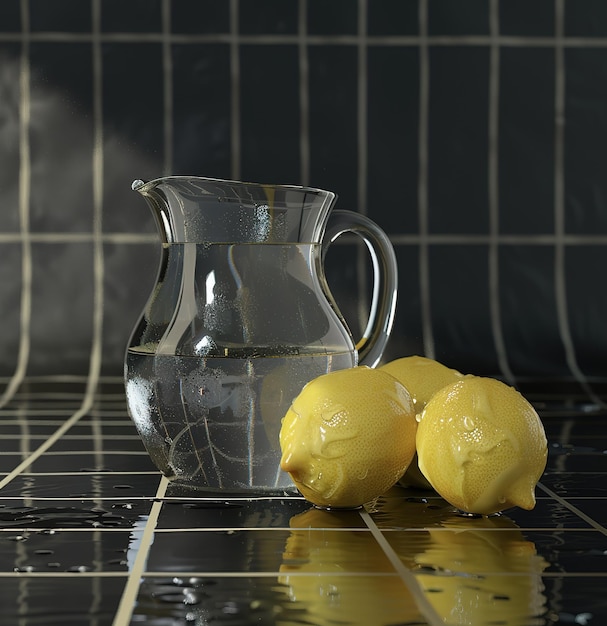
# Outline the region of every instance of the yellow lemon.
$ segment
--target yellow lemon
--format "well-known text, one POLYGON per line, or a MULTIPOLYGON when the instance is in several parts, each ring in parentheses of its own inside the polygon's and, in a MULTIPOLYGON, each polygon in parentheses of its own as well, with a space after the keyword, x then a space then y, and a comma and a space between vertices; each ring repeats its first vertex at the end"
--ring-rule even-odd
MULTIPOLYGON (((436 392, 447 385, 462 379, 464 375, 458 371, 448 367, 435 360, 425 357, 415 355, 394 360, 383 365, 380 369, 389 373, 399 380, 408 390, 414 402, 416 413, 421 413, 427 403, 436 392)), ((402 486, 428 489, 432 487, 418 468, 417 454, 404 475, 399 481, 402 486)))
POLYGON ((397 359, 389 362, 378 369, 389 373, 399 380, 407 389, 411 395, 417 413, 421 413, 427 403, 436 392, 447 385, 462 379, 464 375, 458 371, 448 367, 435 360, 425 357, 415 355, 397 359))
POLYGON ((531 510, 535 505, 535 487, 545 468, 547 457, 547 442, 542 423, 532 405, 515 389, 495 379, 475 376, 469 376, 436 392, 420 416, 416 440, 419 468, 436 491, 453 506, 470 513, 489 514, 514 506, 531 510))
POLYGON ((363 505, 385 492, 403 475, 415 452, 415 435, 417 424, 411 396, 403 385, 386 372, 362 366, 325 374, 309 382, 295 399, 283 419, 280 434, 280 442, 282 453, 281 468, 290 474, 295 484, 306 499, 320 507, 352 508, 363 505))

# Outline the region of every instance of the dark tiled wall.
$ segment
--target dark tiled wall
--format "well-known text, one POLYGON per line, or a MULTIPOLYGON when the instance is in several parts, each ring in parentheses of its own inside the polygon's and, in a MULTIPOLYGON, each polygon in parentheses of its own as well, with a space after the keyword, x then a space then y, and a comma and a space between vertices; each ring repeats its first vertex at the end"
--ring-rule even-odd
MULTIPOLYGON (((120 375, 125 343, 152 287, 158 258, 155 228, 146 205, 130 189, 131 181, 170 173, 312 185, 338 192, 339 206, 366 212, 388 232, 395 246, 400 268, 400 296, 395 328, 386 358, 421 352, 464 370, 515 377, 535 375, 590 377, 607 375, 607 300, 602 280, 607 261, 607 183, 603 172, 607 154, 607 5, 601 0, 467 0, 127 0, 2 0, 0 7, 0 310, 0 375, 82 374, 100 366, 101 374, 120 375)), ((364 249, 347 243, 335 247, 328 257, 328 278, 355 334, 363 323, 368 279, 364 249)))

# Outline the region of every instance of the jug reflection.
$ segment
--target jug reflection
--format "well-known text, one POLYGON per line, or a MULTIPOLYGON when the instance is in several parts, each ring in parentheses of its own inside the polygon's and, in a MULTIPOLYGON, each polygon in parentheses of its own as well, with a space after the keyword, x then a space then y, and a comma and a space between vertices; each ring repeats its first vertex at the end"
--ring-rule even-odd
POLYGON ((156 219, 162 239, 162 257, 156 286, 130 341, 125 362, 125 380, 129 412, 155 464, 167 477, 201 489, 239 493, 295 492, 290 476, 280 470, 279 430, 281 417, 306 382, 324 373, 361 364, 375 365, 381 356, 392 325, 396 298, 396 261, 390 241, 379 227, 363 216, 346 211, 332 211, 335 194, 311 188, 253 184, 193 177, 168 177, 146 182, 136 180, 132 187, 145 197, 156 219), (345 231, 355 232, 365 241, 373 259, 375 287, 369 323, 362 339, 356 344, 333 300, 324 276, 324 256, 329 244, 345 231))
POLYGON ((342 528, 352 522, 354 526, 360 526, 360 518, 357 513, 345 511, 334 512, 312 509, 292 518, 290 523, 291 532, 286 544, 278 582, 287 586, 289 599, 303 612, 301 623, 308 623, 320 626, 335 624, 358 626, 425 623, 409 591, 381 548, 368 529, 350 530, 342 528))

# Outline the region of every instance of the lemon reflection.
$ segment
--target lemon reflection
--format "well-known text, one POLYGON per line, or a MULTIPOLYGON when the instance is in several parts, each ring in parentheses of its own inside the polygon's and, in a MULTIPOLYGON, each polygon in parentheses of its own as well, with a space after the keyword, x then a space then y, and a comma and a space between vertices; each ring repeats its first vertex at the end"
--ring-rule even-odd
MULTIPOLYGON (((545 612, 545 600, 541 575, 548 563, 536 552, 535 545, 526 539, 514 522, 504 516, 468 518, 461 516, 450 516, 439 527, 428 529, 430 544, 415 557, 415 565, 412 569, 429 602, 445 623, 458 626, 497 623, 504 626, 525 625, 533 624, 545 612)), ((399 543, 405 540, 407 533, 387 533, 389 540, 398 553, 402 552, 399 543)), ((410 545, 404 545, 405 558, 409 555, 410 545)))
POLYGON ((290 519, 291 533, 286 543, 279 582, 287 586, 290 600, 304 610, 308 620, 318 626, 333 624, 360 626, 424 622, 409 591, 370 532, 363 526, 359 514, 346 511, 334 512, 312 509, 290 519))

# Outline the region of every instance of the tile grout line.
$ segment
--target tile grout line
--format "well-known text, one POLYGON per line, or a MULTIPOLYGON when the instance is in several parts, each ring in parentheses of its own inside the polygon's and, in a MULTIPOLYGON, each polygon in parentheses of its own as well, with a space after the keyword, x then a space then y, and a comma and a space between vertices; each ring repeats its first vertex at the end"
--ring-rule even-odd
POLYGON ((300 132, 300 169, 301 185, 308 186, 310 179, 310 128, 309 123, 310 119, 309 68, 308 50, 306 45, 307 25, 307 0, 299 0, 298 7, 298 35, 299 39, 298 46, 299 80, 300 132))
POLYGON ((170 0, 162 0, 162 32, 163 36, 162 45, 162 56, 163 78, 164 82, 163 91, 164 156, 163 173, 166 176, 173 174, 173 143, 174 139, 173 116, 173 66, 171 40, 171 4, 170 0))
POLYGON ((240 99, 240 75, 241 69, 240 65, 239 26, 239 0, 230 0, 229 6, 230 34, 229 32, 230 59, 230 77, 231 99, 230 103, 231 155, 231 175, 234 180, 240 180, 241 176, 241 122, 240 99))
POLYGON ((399 575, 414 599, 419 610, 430 626, 444 626, 444 622, 431 605, 412 572, 404 565, 396 553, 377 526, 371 516, 367 511, 361 511, 360 515, 388 559, 399 575))
POLYGON ((6 405, 14 395, 25 377, 30 355, 30 330, 32 306, 32 290, 33 268, 30 234, 30 212, 31 178, 30 131, 31 105, 30 80, 30 30, 28 0, 21 0, 20 4, 22 24, 21 43, 19 125, 19 151, 20 155, 18 189, 19 198, 18 203, 20 223, 21 249, 21 289, 19 322, 20 326, 19 346, 15 370, 0 398, 0 408, 6 405))
MULTIPOLYGON (((517 245, 554 246, 557 241, 564 246, 607 246, 607 233, 569 234, 556 235, 552 233, 538 234, 514 234, 442 233, 427 234, 420 233, 390 233, 390 240, 396 245, 419 245, 423 244, 440 245, 489 245, 494 242, 500 245, 517 245)), ((0 243, 13 243, 18 244, 24 241, 31 243, 52 244, 87 243, 95 240, 95 234, 91 232, 33 232, 8 232, 0 233, 0 243)), ((150 233, 118 233, 105 232, 99 234, 99 240, 103 243, 126 244, 137 245, 158 244, 157 235, 150 233)), ((352 245, 349 241, 343 240, 340 245, 352 245)), ((339 245, 341 240, 337 239, 335 243, 339 245)))
POLYGON ((166 477, 162 475, 155 498, 153 503, 145 526, 141 538, 133 566, 129 575, 113 622, 113 626, 126 626, 130 622, 144 572, 157 523, 163 505, 163 501, 169 482, 166 477))
MULTIPOLYGON (((357 18, 359 41, 357 47, 357 123, 356 127, 357 145, 357 212, 364 215, 368 213, 367 203, 368 197, 367 177, 368 173, 368 143, 367 139, 368 125, 368 68, 366 39, 367 33, 367 0, 358 0, 358 14, 357 18)), ((359 333, 364 337, 368 334, 366 330, 373 319, 373 314, 368 299, 368 282, 367 277, 368 251, 366 246, 359 241, 356 250, 357 301, 359 324, 359 333)), ((375 293, 379 285, 374 284, 373 291, 373 301, 377 297, 375 293)))
POLYGON ((500 50, 497 44, 500 30, 499 17, 499 0, 490 0, 489 17, 490 34, 492 41, 490 49, 488 96, 489 100, 488 123, 488 199, 490 238, 488 250, 489 296, 489 306, 491 327, 499 368, 505 379, 510 385, 514 384, 515 379, 509 363, 503 332, 501 313, 501 303, 499 291, 500 284, 499 251, 498 243, 499 225, 499 157, 500 69, 500 50))
MULTIPOLYGON (((418 255, 419 260, 420 299, 422 331, 422 340, 424 355, 429 358, 435 359, 435 349, 432 322, 431 309, 428 226, 429 222, 429 111, 430 97, 430 63, 428 41, 428 0, 419 0, 419 31, 420 35, 419 52, 419 105, 418 160, 418 174, 417 191, 418 195, 419 245, 418 255)), ((391 238, 393 242, 399 243, 396 238, 391 238)))
MULTIPOLYGON (((415 47, 425 44, 436 47, 455 46, 489 47, 493 41, 491 35, 429 35, 425 37, 421 35, 381 35, 364 37, 365 42, 370 46, 415 47)), ((102 43, 162 43, 166 38, 164 33, 160 31, 151 33, 131 32, 101 32, 99 38, 102 43)), ((36 42, 91 43, 92 36, 89 32, 57 31, 41 31, 30 33, 30 40, 36 42)), ((190 44, 230 44, 233 39, 231 32, 208 34, 193 34, 171 33, 169 40, 171 44, 185 45, 190 44)), ((555 37, 504 35, 497 37, 497 43, 500 47, 551 48, 555 46, 555 37)), ((239 35, 239 42, 249 45, 298 45, 299 36, 296 32, 292 34, 267 34, 239 35)), ((357 46, 361 43, 359 35, 306 35, 306 44, 314 46, 357 46)), ((562 48, 607 48, 607 37, 577 36, 561 36, 562 48)), ((0 43, 20 42, 22 34, 18 33, 1 32, 0 43)))

